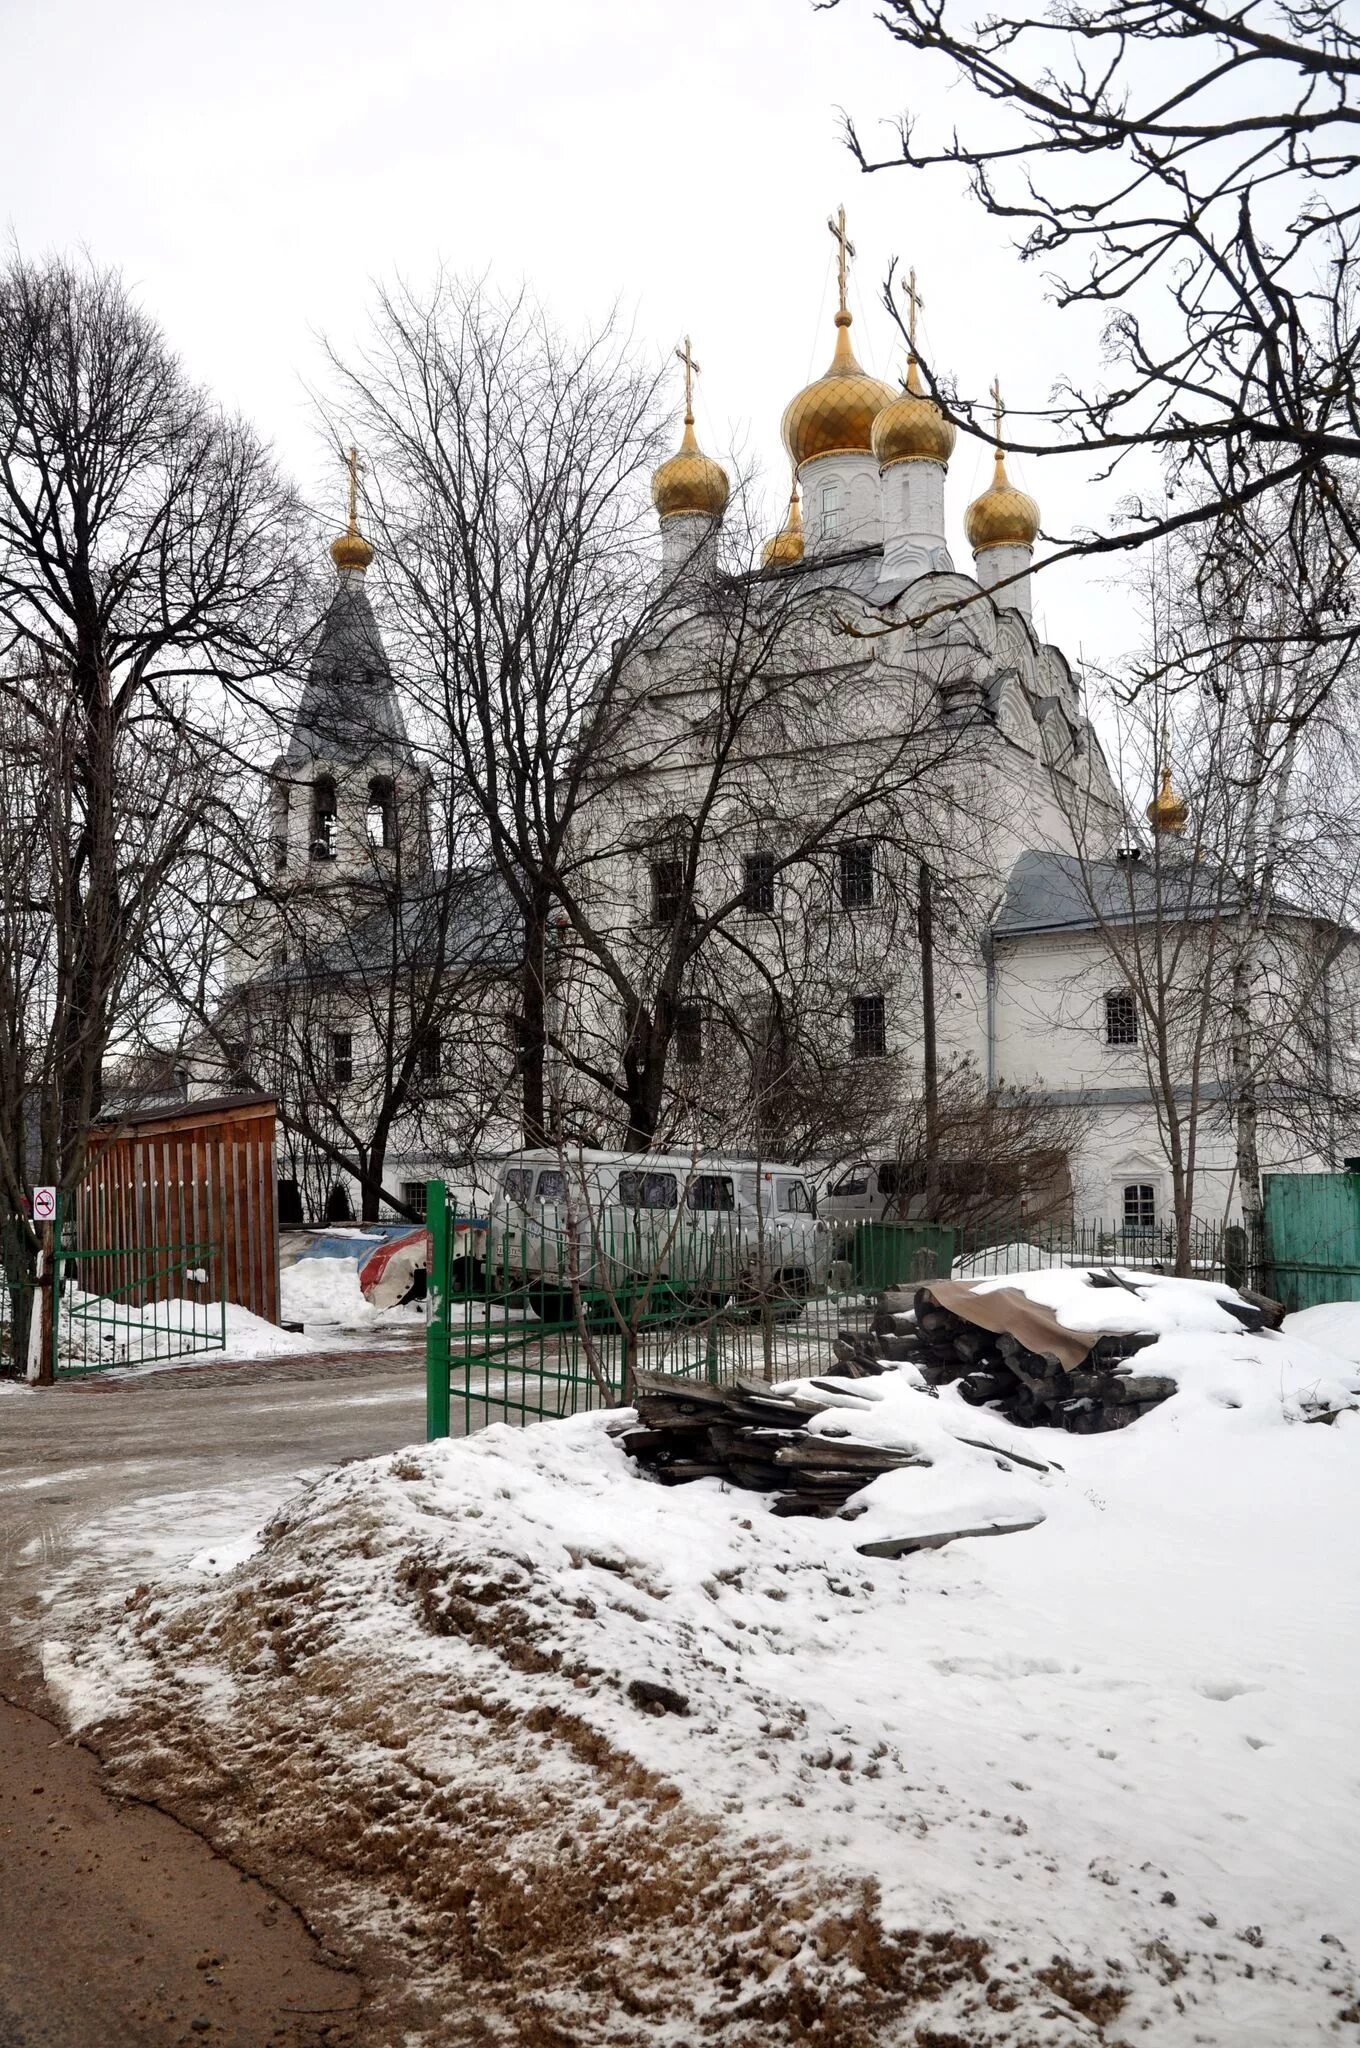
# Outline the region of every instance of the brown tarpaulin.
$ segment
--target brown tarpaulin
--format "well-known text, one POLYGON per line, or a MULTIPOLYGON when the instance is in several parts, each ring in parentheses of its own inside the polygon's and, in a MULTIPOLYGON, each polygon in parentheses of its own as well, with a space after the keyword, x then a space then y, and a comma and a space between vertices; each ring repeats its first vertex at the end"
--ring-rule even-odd
POLYGON ((992 1333, 1008 1333, 1032 1352, 1053 1354, 1068 1372, 1079 1366, 1099 1340, 1099 1334, 1073 1329, 1058 1322, 1054 1311, 1029 1299, 1016 1288, 1002 1287, 980 1292, 976 1281, 935 1280, 916 1290, 916 1306, 927 1300, 992 1333))

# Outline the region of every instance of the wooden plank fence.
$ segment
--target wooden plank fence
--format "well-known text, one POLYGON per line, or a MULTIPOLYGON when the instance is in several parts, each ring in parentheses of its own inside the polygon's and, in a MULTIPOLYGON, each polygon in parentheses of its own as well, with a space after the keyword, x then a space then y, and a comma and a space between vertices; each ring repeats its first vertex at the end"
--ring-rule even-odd
POLYGON ((274 1151, 276 1107, 273 1098, 237 1096, 175 1105, 118 1122, 95 1147, 76 1201, 76 1250, 97 1255, 81 1259, 81 1285, 89 1292, 115 1294, 139 1306, 183 1291, 185 1262, 200 1264, 207 1275, 206 1298, 238 1303, 270 1321, 279 1321, 277 1194, 274 1151), (202 1246, 202 1259, 188 1256, 202 1246))

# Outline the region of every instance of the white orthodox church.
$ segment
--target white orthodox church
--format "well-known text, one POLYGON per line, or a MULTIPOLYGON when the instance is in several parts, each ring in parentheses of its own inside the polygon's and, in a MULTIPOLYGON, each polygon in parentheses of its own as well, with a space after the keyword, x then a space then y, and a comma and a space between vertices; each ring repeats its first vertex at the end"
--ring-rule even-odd
MULTIPOLYGON (((1150 836, 1111 776, 1067 658, 1034 629, 1030 578, 1040 508, 1007 478, 999 400, 993 481, 962 513, 969 567, 957 566, 947 483, 957 432, 924 389, 913 351, 900 388, 867 374, 852 350, 842 215, 839 300, 830 366, 786 406, 782 432, 795 476, 787 519, 751 575, 759 593, 800 592, 828 707, 846 703, 846 733, 863 746, 913 720, 968 737, 952 754, 950 805, 974 910, 943 947, 932 1006, 941 1062, 967 1060, 988 1089, 1023 1088, 1070 1113, 1067 1199, 1074 1215, 1148 1227, 1169 1219, 1172 1198, 1164 1109, 1150 1080, 1148 1036, 1111 931, 1179 901, 1189 921, 1201 914, 1196 866, 1178 847, 1187 812, 1168 782, 1146 810, 1150 836)), ((285 754, 276 768, 278 888, 335 889, 388 872, 400 837, 413 876, 430 870, 421 785, 364 581, 374 552, 358 531, 352 489, 349 531, 332 548, 338 581, 285 754)), ((919 1083, 922 1023, 919 959, 882 918, 872 848, 860 837, 843 849, 830 907, 841 933, 791 958, 780 888, 760 864, 779 827, 771 820, 745 847, 752 922, 746 943, 807 987, 837 959, 826 1030, 842 1033, 845 1063, 888 1060, 919 1083)), ((687 595, 716 575, 729 478, 695 440, 688 344, 682 445, 653 478, 668 629, 637 654, 636 700, 653 724, 636 732, 637 767, 609 799, 653 816, 700 765, 686 758, 703 607, 686 626, 687 595)), ((423 1064, 439 1092, 481 1089, 487 1111, 466 1121, 492 1150, 516 1143, 513 1032, 488 1030, 478 1063, 456 1073, 436 1045, 423 1064)), ((1235 1137, 1218 1069, 1201 1074, 1195 1211, 1209 1220, 1235 1214, 1235 1137)), ((335 960, 324 1077, 342 1113, 349 1077, 382 1052, 371 1021, 344 1017, 344 949, 335 960)), ((516 948, 491 898, 471 888, 449 972, 497 959, 513 991, 516 948)), ((392 1130, 383 1183, 412 1200, 427 1170, 448 1170, 418 1119, 392 1130)), ((1262 1166, 1307 1170, 1338 1163, 1301 1148, 1296 1125, 1285 1116, 1261 1124, 1262 1166)), ((647 878, 620 872, 609 883, 616 915, 642 929, 656 913, 647 878)), ((579 1027, 590 1000, 566 972, 554 994, 559 1038, 579 1027)), ((270 962, 258 937, 236 980, 270 974, 285 997, 290 962, 270 962)), ((823 783, 803 781, 799 801, 813 805, 837 774, 828 757, 823 783)))
MULTIPOLYGON (((1231 914, 1183 840, 1188 813, 1167 776, 1145 811, 1113 781, 1067 657, 1034 628, 1030 573, 1041 520, 1037 503, 1007 477, 999 394, 993 480, 962 512, 969 567, 957 566, 947 484, 957 431, 924 389, 913 349, 900 388, 867 374, 852 350, 843 214, 834 349, 828 370, 790 400, 781 425, 794 479, 786 524, 765 546, 760 577, 826 595, 819 609, 828 687, 874 707, 885 737, 928 702, 942 723, 964 723, 972 736, 954 807, 967 813, 960 849, 978 910, 937 977, 935 1012, 940 1061, 968 1059, 989 1087, 1022 1088, 1066 1113, 1073 1214, 1143 1228, 1170 1220, 1172 1198, 1164 1093, 1150 1084, 1149 1027, 1129 985, 1129 928, 1168 927, 1231 914)), ((859 925, 855 974, 840 1006, 846 1055, 867 1061, 896 1052, 906 1075, 918 1078, 922 1023, 916 961, 901 941, 874 963, 874 880, 857 845, 839 891, 844 923, 859 925)), ((712 574, 729 479, 696 442, 686 342, 686 415, 681 449, 655 473, 653 496, 661 527, 662 572, 682 606, 686 581, 712 574)), ((1179 1114, 1197 1098, 1195 1211, 1208 1221, 1236 1215, 1236 1138, 1226 1097, 1226 1029, 1197 1074, 1174 1077, 1179 1114)), ((1299 1137, 1299 1121, 1282 1112, 1261 1119, 1262 1169, 1316 1170, 1335 1164, 1299 1137)), ((684 628, 668 636, 650 704, 686 688, 684 628)), ((639 807, 658 797, 643 773, 633 786, 639 807)), ((820 945, 801 971, 814 978, 827 957, 820 945)))

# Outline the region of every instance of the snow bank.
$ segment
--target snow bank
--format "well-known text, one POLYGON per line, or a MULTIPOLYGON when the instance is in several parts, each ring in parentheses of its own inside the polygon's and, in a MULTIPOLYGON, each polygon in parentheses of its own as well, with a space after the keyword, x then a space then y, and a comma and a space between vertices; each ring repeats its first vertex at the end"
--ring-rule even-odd
POLYGON ((779 1520, 765 1498, 708 1481, 669 1490, 644 1480, 615 1440, 622 1418, 598 1415, 427 1446, 333 1472, 274 1518, 254 1555, 219 1582, 173 1577, 67 1636, 52 1665, 71 1697, 108 1719, 101 1740, 127 1775, 286 1862, 298 1841, 320 1843, 356 1928, 382 1915, 429 1993, 431 2041, 455 1997, 509 2038, 525 2038, 550 2010, 555 2037, 611 2048, 704 2038, 732 2048, 803 2041, 1062 2048, 1154 2038, 1162 2048, 1262 2048, 1332 2039, 1356 2008, 1350 1961, 1360 1950, 1360 1783, 1349 1766, 1360 1686, 1360 1415, 1308 1427, 1304 1390, 1322 1377, 1350 1384, 1345 1363, 1290 1338, 1188 1327, 1188 1298, 1173 1290, 1160 1307, 1182 1391, 1126 1432, 1088 1438, 1017 1428, 898 1374, 846 1383, 813 1428, 912 1447, 932 1462, 876 1480, 833 1522, 779 1520), (1032 1530, 887 1562, 856 1547, 891 1530, 1006 1515, 1044 1516, 1032 1530), (260 1810, 222 1788, 267 1783, 260 1810))
POLYGON ((358 1265, 337 1258, 302 1258, 280 1273, 280 1295, 284 1319, 309 1326, 332 1326, 351 1331, 367 1331, 379 1325, 409 1326, 422 1324, 425 1315, 422 1304, 378 1309, 365 1298, 359 1283, 358 1265))

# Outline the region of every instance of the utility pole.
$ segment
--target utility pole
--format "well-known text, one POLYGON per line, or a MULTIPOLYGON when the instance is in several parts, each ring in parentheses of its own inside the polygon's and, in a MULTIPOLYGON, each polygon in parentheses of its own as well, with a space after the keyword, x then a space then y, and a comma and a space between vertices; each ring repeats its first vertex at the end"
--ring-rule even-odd
POLYGON ((921 977, 924 1109, 925 1113, 925 1198, 926 1220, 936 1221, 940 1195, 939 1176, 938 1081, 934 974, 932 877, 929 864, 923 860, 919 867, 918 919, 921 977))

